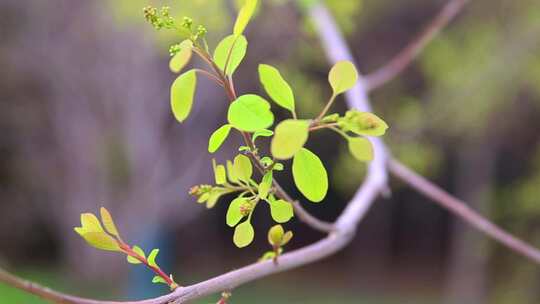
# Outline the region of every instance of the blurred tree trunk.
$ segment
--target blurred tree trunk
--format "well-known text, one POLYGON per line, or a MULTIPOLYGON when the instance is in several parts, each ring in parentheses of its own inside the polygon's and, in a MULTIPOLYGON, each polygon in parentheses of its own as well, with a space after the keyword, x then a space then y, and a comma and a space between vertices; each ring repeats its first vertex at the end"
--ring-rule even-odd
MULTIPOLYGON (((487 303, 487 280, 489 273, 487 266, 489 252, 485 236, 467 226, 458 219, 454 219, 451 230, 451 249, 449 257, 448 273, 445 293, 445 304, 478 304, 487 303)), ((470 136, 459 146, 458 155, 458 161, 455 178, 456 182, 456 192, 458 197, 462 198, 482 214, 489 214, 489 203, 494 184, 494 172, 497 153, 496 143, 483 133, 481 136, 470 136)))

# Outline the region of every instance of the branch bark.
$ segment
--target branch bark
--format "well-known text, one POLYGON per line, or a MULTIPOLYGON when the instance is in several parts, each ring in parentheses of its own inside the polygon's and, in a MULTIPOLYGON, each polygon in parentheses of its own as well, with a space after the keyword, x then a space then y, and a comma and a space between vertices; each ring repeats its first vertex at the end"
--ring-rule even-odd
POLYGON ((386 64, 374 72, 367 75, 366 78, 366 86, 368 91, 371 91, 382 86, 393 79, 409 66, 412 62, 421 52, 439 33, 443 29, 453 20, 470 0, 450 0, 418 36, 418 37, 414 39, 402 50, 386 64))

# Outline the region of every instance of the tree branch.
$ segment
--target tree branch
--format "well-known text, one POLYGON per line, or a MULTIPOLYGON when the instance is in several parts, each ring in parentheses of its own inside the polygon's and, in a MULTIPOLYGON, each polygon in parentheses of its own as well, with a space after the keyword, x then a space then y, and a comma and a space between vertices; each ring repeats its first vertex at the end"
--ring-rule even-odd
POLYGON ((440 31, 448 25, 470 0, 450 0, 418 36, 414 39, 390 61, 382 67, 366 76, 366 86, 369 92, 385 84, 393 79, 409 66, 413 60, 417 57, 426 46, 430 42, 437 36, 440 31))
POLYGON ((389 160, 389 167, 390 172, 404 182, 452 213, 498 242, 515 252, 520 254, 539 264, 540 264, 540 251, 528 244, 505 231, 469 207, 465 202, 454 197, 447 192, 411 170, 396 160, 389 160))

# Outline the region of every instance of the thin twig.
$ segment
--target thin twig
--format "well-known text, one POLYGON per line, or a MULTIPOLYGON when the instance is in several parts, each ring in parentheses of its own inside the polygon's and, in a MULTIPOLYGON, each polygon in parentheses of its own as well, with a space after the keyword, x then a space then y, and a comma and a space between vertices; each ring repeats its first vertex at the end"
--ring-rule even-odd
POLYGON ((381 86, 393 79, 405 69, 437 35, 440 31, 448 25, 470 0, 450 0, 441 10, 420 34, 417 38, 413 39, 408 45, 386 64, 374 72, 369 74, 365 77, 366 85, 369 92, 381 86))
POLYGON ((454 197, 447 192, 411 170, 396 160, 389 160, 389 171, 405 183, 412 187, 455 215, 511 250, 528 258, 535 262, 540 264, 540 251, 523 241, 515 237, 501 228, 494 224, 471 208, 463 201, 454 197))

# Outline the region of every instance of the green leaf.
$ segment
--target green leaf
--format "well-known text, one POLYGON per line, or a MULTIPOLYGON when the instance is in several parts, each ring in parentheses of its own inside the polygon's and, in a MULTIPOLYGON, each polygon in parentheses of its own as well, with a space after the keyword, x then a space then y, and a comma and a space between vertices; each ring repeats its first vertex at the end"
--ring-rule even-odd
POLYGON ((85 232, 104 232, 103 228, 97 217, 94 214, 90 213, 83 213, 85 214, 81 214, 81 222, 82 230, 85 232))
POLYGON ((217 185, 221 185, 226 183, 227 180, 226 175, 226 171, 224 166, 222 165, 217 165, 215 159, 212 159, 213 168, 214 170, 215 182, 217 185))
POLYGON ((208 209, 213 208, 221 196, 227 193, 228 193, 226 189, 218 188, 214 188, 209 194, 208 198, 206 202, 206 206, 208 209))
POLYGON ((328 188, 328 178, 326 170, 323 164, 317 155, 316 155, 304 147, 294 156, 292 169, 294 181, 297 187, 304 196, 313 202, 321 202, 327 194, 328 188))
POLYGON ((154 276, 152 280, 152 283, 156 284, 161 283, 165 284, 169 285, 168 284, 165 280, 165 279, 159 276, 154 276))
POLYGON ((247 52, 248 43, 246 38, 242 35, 238 36, 231 35, 224 38, 217 46, 214 52, 214 61, 218 67, 228 75, 232 75, 236 70, 241 63, 245 56, 247 52))
POLYGON ((235 199, 230 203, 226 216, 226 222, 229 227, 233 227, 237 225, 244 216, 241 211, 241 206, 246 203, 249 203, 249 200, 247 198, 239 197, 235 199))
POLYGON ((208 147, 208 151, 211 153, 215 153, 221 146, 228 136, 232 127, 231 125, 227 124, 217 129, 211 136, 209 140, 208 147))
POLYGON ((272 218, 278 223, 285 223, 289 221, 294 215, 293 207, 292 204, 286 201, 282 200, 276 200, 269 202, 271 213, 272 218))
POLYGON ((192 50, 193 44, 191 40, 184 40, 180 45, 180 50, 177 54, 172 57, 169 63, 169 67, 171 71, 175 73, 179 73, 187 64, 190 60, 192 55, 192 50))
POLYGON ((358 160, 363 161, 369 161, 373 160, 374 153, 371 143, 368 139, 361 137, 356 137, 354 138, 348 138, 348 144, 349 150, 354 157, 358 160))
POLYGON ((274 132, 270 130, 264 129, 254 132, 252 137, 252 141, 255 142, 258 137, 270 137, 274 135, 274 132))
POLYGON ((270 105, 266 100, 259 96, 251 94, 241 96, 231 104, 228 110, 228 121, 237 129, 248 132, 255 132, 270 127, 274 121, 274 116, 270 109, 270 105))
POLYGON ((292 238, 293 236, 293 232, 291 231, 287 231, 283 236, 281 243, 281 246, 283 246, 287 244, 292 238))
POLYGON ((229 181, 233 183, 237 183, 238 179, 235 174, 234 169, 233 163, 229 160, 227 160, 226 165, 228 176, 229 181))
POLYGON ((88 244, 98 249, 109 251, 121 252, 122 251, 119 246, 117 241, 112 237, 104 232, 86 232, 81 234, 79 231, 77 231, 83 238, 88 244))
POLYGON ((253 168, 250 160, 247 156, 240 154, 235 157, 233 165, 233 169, 234 175, 236 178, 241 180, 245 182, 249 182, 253 173, 253 168))
POLYGON ((270 260, 275 258, 276 253, 272 251, 268 251, 263 254, 263 255, 260 259, 260 261, 270 260))
POLYGON ((153 249, 150 253, 147 259, 150 266, 157 267, 158 267, 157 262, 156 264, 155 260, 159 252, 159 249, 153 249))
POLYGON ((273 176, 272 171, 268 171, 263 177, 261 182, 258 187, 258 194, 261 199, 266 199, 270 190, 272 186, 273 176))
POLYGON ((277 104, 286 109, 294 113, 295 109, 295 100, 293 92, 291 88, 287 82, 283 78, 278 70, 274 67, 265 64, 261 64, 258 69, 260 81, 267 93, 277 104))
POLYGON ((275 129, 275 134, 271 143, 271 154, 277 159, 290 159, 302 148, 307 141, 309 134, 309 121, 305 120, 297 120, 289 119, 281 122, 275 129))
POLYGON ((338 120, 338 123, 344 132, 350 131, 354 133, 359 135, 372 136, 381 136, 385 134, 388 127, 385 121, 380 118, 376 115, 372 113, 368 112, 362 112, 351 110, 346 113, 345 117, 338 120))
POLYGON ((354 64, 349 61, 340 61, 332 68, 329 74, 329 81, 334 92, 334 96, 340 94, 352 88, 357 82, 358 78, 358 74, 354 64))
POLYGON ((252 226, 249 221, 245 221, 237 226, 236 226, 233 238, 234 243, 237 247, 242 248, 247 246, 253 241, 254 237, 254 230, 252 226))
POLYGON ((100 210, 101 218, 104 226, 107 232, 114 236, 119 237, 119 234, 115 224, 110 213, 109 212, 106 208, 102 207, 100 210))
MULTIPOLYGON (((138 255, 144 259, 146 259, 146 257, 144 251, 138 246, 133 246, 132 250, 138 255)), ((141 264, 142 262, 138 259, 132 256, 128 255, 127 257, 127 261, 132 264, 141 264)))
POLYGON ((283 225, 273 225, 275 226, 271 227, 268 233, 268 242, 273 246, 281 246, 282 239, 284 234, 284 230, 282 226, 283 225))
POLYGON ((191 70, 179 76, 173 83, 171 87, 171 105, 172 111, 175 117, 179 122, 183 122, 188 116, 191 110, 197 82, 197 79, 195 70, 191 70))
POLYGON ((235 23, 233 31, 234 35, 241 35, 244 31, 252 16, 257 6, 258 1, 256 0, 246 0, 244 4, 240 10, 237 18, 235 23))

